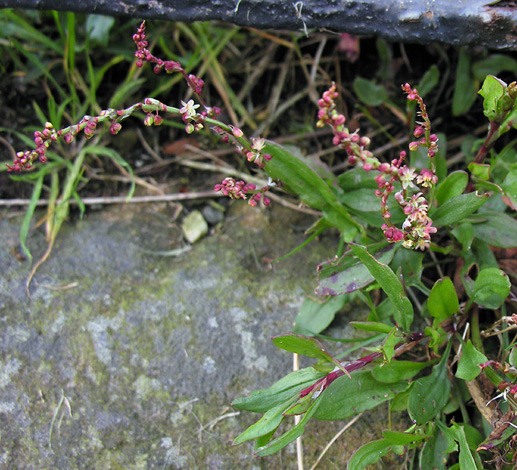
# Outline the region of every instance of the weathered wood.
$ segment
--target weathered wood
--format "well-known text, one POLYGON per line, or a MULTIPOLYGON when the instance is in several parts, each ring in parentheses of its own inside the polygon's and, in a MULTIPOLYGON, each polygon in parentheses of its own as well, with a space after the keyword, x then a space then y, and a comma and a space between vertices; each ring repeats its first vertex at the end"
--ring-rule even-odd
POLYGON ((83 0, 79 2, 75 0, 0 0, 0 7, 13 7, 27 9, 53 9, 86 13, 188 22, 211 20, 221 20, 244 26, 266 29, 310 30, 323 29, 354 34, 380 36, 393 41, 424 43, 438 42, 455 45, 476 44, 498 49, 517 49, 517 9, 513 1, 446 0, 283 0, 83 0))

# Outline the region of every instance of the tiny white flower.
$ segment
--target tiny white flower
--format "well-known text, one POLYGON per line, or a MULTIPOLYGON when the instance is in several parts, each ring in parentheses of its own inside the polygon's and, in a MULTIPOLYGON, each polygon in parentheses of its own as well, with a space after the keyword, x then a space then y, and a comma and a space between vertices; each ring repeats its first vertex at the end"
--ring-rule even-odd
POLYGON ((180 103, 184 106, 179 110, 182 115, 185 115, 186 118, 192 118, 196 116, 196 114, 197 114, 195 110, 200 107, 200 105, 193 102, 195 101, 191 99, 186 103, 183 101, 180 103))

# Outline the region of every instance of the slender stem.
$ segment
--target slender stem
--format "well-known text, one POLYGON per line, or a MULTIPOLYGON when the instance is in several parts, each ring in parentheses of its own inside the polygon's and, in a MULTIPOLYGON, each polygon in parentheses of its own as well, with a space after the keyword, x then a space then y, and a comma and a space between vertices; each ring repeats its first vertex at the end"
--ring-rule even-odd
POLYGON ((481 338, 479 320, 479 310, 477 306, 474 306, 472 315, 471 320, 471 336, 472 342, 478 351, 484 353, 483 343, 481 338))
POLYGON ((486 138, 479 150, 475 158, 474 163, 482 163, 490 150, 491 150, 494 144, 498 137, 498 131, 500 127, 501 123, 493 121, 489 123, 489 130, 486 138))

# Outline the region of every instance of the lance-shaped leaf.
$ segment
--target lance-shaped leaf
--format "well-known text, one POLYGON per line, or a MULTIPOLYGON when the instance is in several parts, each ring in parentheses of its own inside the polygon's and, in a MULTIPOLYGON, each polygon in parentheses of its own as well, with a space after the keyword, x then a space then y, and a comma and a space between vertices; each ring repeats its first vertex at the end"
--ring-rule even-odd
POLYGON ((511 248, 517 246, 517 220, 505 214, 498 212, 484 212, 480 214, 476 214, 472 217, 473 221, 473 229, 475 237, 481 240, 486 240, 492 246, 504 248, 511 248))
POLYGON ((369 253, 365 247, 358 245, 351 245, 354 253, 364 264, 387 295, 396 308, 395 315, 395 321, 403 330, 408 331, 412 323, 414 314, 412 305, 405 293, 401 283, 393 271, 386 265, 378 261, 369 253))
POLYGON ((447 375, 447 361, 449 356, 452 343, 449 342, 440 362, 435 366, 431 375, 419 379, 414 383, 409 396, 408 411, 410 416, 418 425, 422 425, 428 422, 438 414, 445 406, 449 398, 449 393, 451 385, 447 375))
POLYGON ((486 202, 489 196, 488 193, 480 195, 476 192, 474 193, 462 194, 449 199, 435 211, 433 212, 431 216, 436 226, 443 226, 458 222, 475 212, 478 209, 486 202))
POLYGON ((272 159, 266 163, 265 170, 271 178, 282 181, 283 187, 299 196, 302 201, 314 209, 322 211, 327 222, 341 231, 346 242, 351 242, 357 234, 364 231, 363 227, 352 219, 349 213, 338 201, 335 195, 324 180, 300 159, 278 144, 268 141, 264 147, 263 152, 273 155, 272 159))
POLYGON ((376 366, 372 371, 372 375, 377 381, 385 383, 395 383, 413 378, 416 374, 426 367, 433 363, 425 362, 401 361, 391 361, 390 363, 376 366))
POLYGON ((278 347, 290 352, 303 355, 314 358, 321 359, 326 362, 331 362, 335 359, 328 353, 320 342, 314 338, 301 335, 287 334, 285 335, 279 335, 272 338, 272 342, 278 347))
POLYGON ((347 470, 362 470, 368 466, 376 463, 385 455, 392 450, 393 445, 385 439, 380 439, 368 443, 359 448, 351 457, 347 465, 347 470))
POLYGON ((436 199, 440 206, 446 202, 446 201, 456 196, 461 195, 466 188, 468 184, 468 174, 463 171, 456 171, 449 174, 445 180, 439 185, 436 194, 436 199))
POLYGON ((457 424, 458 423, 453 423, 451 427, 447 429, 442 423, 437 423, 440 427, 446 436, 449 435, 449 439, 453 439, 458 442, 459 446, 459 466, 460 470, 482 470, 476 463, 469 447, 465 433, 464 427, 457 424))
MULTIPOLYGON (((344 257, 337 262, 331 261, 323 263, 318 266, 318 270, 319 284, 315 291, 316 295, 336 295, 353 292, 364 287, 373 282, 376 279, 363 262, 355 259, 350 255, 344 257)), ((372 248, 373 256, 382 264, 389 264, 392 259, 397 248, 395 244, 386 246, 378 245, 372 248)))
POLYGON ((326 373, 318 372, 313 367, 309 367, 291 373, 279 380, 269 388, 252 391, 248 397, 238 398, 232 402, 232 406, 242 410, 263 413, 276 406, 287 401, 305 388, 313 384, 319 379, 326 375, 326 373))
POLYGON ((256 450, 253 454, 260 456, 266 456, 277 452, 283 448, 303 434, 305 430, 305 425, 310 418, 314 415, 320 405, 320 400, 316 399, 308 409, 298 424, 297 424, 287 432, 270 442, 266 445, 256 450))
POLYGON ((284 418, 283 413, 294 401, 294 396, 293 398, 272 408, 265 413, 261 419, 252 425, 235 439, 233 445, 237 445, 247 441, 261 437, 274 432, 278 427, 284 418))
POLYGON ((318 399, 322 403, 315 414, 315 418, 323 420, 328 420, 345 419, 356 414, 376 407, 386 401, 394 398, 396 394, 405 390, 409 387, 408 381, 402 381, 394 383, 382 383, 375 380, 369 370, 355 371, 351 375, 351 379, 346 376, 342 376, 333 381, 329 387, 324 391, 318 399))
POLYGON ((445 454, 447 447, 447 440, 443 432, 435 425, 434 433, 432 437, 425 443, 421 452, 420 453, 420 470, 445 470, 446 459, 445 454))
POLYGON ((292 332, 311 336, 320 333, 329 326, 336 314, 342 309, 349 299, 347 295, 339 295, 323 299, 319 301, 308 298, 304 301, 294 322, 292 332))
POLYGON ((395 431, 387 430, 382 432, 383 436, 390 444, 401 445, 406 445, 414 442, 418 442, 430 436, 428 436, 421 434, 415 434, 395 431))

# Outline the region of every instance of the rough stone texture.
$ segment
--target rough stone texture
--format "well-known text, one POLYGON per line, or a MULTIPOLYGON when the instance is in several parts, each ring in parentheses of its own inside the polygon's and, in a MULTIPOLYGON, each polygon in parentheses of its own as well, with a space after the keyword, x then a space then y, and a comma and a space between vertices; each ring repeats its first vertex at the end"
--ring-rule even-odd
POLYGON ((155 19, 187 22, 213 20, 220 20, 257 28, 298 30, 323 29, 354 34, 381 36, 393 41, 424 43, 440 42, 453 45, 476 44, 494 48, 516 49, 517 45, 517 10, 511 1, 469 0, 351 0, 301 0, 297 1, 261 0, 104 0, 84 0, 80 2, 73 0, 0 0, 0 7, 13 7, 29 9, 51 9, 118 16, 129 16, 144 19, 155 19))
MULTIPOLYGON (((179 228, 167 223, 166 210, 116 208, 90 213, 84 220, 68 222, 60 234, 50 258, 38 271, 31 286, 32 300, 27 299, 24 284, 30 266, 14 256, 21 218, 0 213, 0 267, 0 470, 143 469, 295 469, 296 461, 293 444, 277 455, 263 459, 253 458, 251 445, 231 447, 232 440, 258 417, 248 413, 238 413, 230 407, 231 400, 258 387, 265 387, 291 370, 292 356, 275 348, 268 339, 274 334, 288 332, 303 298, 315 288, 315 264, 330 254, 328 239, 271 268, 260 262, 284 254, 304 238, 299 228, 308 224, 306 220, 287 223, 285 211, 276 207, 270 218, 241 204, 228 216, 223 230, 208 237, 177 258, 149 254, 149 250, 167 250, 178 238, 179 228)), ((318 468, 342 468, 353 450, 369 439, 380 437, 379 428, 386 423, 386 411, 370 413, 335 444, 318 468)), ((344 422, 310 422, 305 439, 305 459, 309 465, 344 422)), ((29 244, 36 256, 43 254, 45 243, 40 228, 31 234, 29 244)), ((361 317, 356 308, 352 317, 361 317)))

